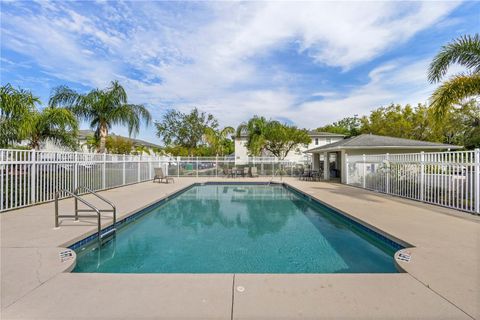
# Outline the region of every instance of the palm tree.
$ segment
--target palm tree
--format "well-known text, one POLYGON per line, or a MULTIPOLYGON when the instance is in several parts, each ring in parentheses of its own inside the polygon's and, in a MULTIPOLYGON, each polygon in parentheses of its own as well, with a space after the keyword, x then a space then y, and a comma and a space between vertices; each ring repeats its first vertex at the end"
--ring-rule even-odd
POLYGON ((134 147, 134 154, 139 155, 144 155, 142 154, 151 155, 150 149, 147 146, 143 145, 137 145, 135 146, 134 147))
POLYGON ((21 89, 15 89, 9 83, 0 88, 0 147, 4 148, 14 143, 18 143, 25 139, 28 133, 30 122, 30 117, 36 109, 36 104, 40 103, 39 98, 35 96, 29 91, 21 89))
POLYGON ((441 84, 432 95, 431 100, 431 106, 435 112, 437 119, 440 119, 453 105, 458 104, 470 97, 480 95, 480 38, 478 34, 472 35, 466 35, 462 36, 442 47, 440 51, 434 58, 429 68, 428 78, 431 83, 437 83, 443 79, 451 65, 457 63, 467 68, 468 72, 455 75, 441 84))
POLYGON ((61 145, 74 149, 77 147, 77 142, 76 138, 77 134, 78 126, 77 120, 74 114, 69 110, 62 108, 47 107, 40 112, 36 111, 31 114, 27 139, 31 148, 38 150, 42 141, 50 140, 61 145))
POLYGON ((145 121, 148 126, 151 120, 151 115, 145 106, 141 105, 127 103, 127 95, 124 89, 117 81, 113 81, 109 87, 103 90, 95 89, 86 94, 81 94, 65 86, 56 87, 50 99, 50 105, 55 106, 65 106, 80 118, 90 122, 91 129, 96 130, 96 134, 100 140, 98 151, 102 153, 105 152, 106 139, 110 128, 116 124, 124 125, 128 126, 129 135, 137 134, 139 130, 141 122, 145 121))
POLYGON ((234 134, 236 130, 232 127, 227 126, 220 130, 216 130, 213 128, 209 127, 205 129, 205 139, 212 148, 217 156, 220 155, 224 156, 226 141, 228 140, 228 136, 234 134))
POLYGON ((85 142, 81 145, 87 147, 87 149, 91 152, 92 152, 99 149, 99 138, 94 134, 90 135, 87 135, 85 138, 85 142))
POLYGON ((268 121, 263 117, 254 116, 247 122, 242 123, 237 129, 237 137, 241 137, 243 135, 247 135, 247 142, 246 146, 252 156, 259 156, 264 149, 266 141, 265 136, 265 132, 267 127, 268 121))

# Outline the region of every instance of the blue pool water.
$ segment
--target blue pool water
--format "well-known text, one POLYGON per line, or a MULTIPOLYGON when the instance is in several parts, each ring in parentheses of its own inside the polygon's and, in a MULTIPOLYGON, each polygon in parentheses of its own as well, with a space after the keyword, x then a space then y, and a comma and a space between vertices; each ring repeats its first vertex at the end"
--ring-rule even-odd
POLYGON ((314 201, 309 200, 281 185, 203 185, 193 187, 173 198, 148 210, 145 214, 131 223, 127 223, 117 230, 116 236, 99 248, 97 240, 77 249, 77 265, 73 272, 132 273, 383 273, 396 272, 392 255, 398 249, 345 219, 342 215, 314 201))

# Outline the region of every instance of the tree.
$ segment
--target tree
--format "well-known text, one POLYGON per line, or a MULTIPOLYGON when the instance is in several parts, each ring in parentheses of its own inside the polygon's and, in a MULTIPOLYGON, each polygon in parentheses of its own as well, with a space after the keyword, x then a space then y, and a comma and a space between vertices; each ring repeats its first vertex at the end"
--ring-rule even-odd
POLYGON ((137 145, 135 146, 134 147, 134 154, 138 155, 142 155, 144 154, 149 155, 151 154, 150 150, 147 146, 143 145, 137 145))
POLYGON ((151 120, 151 115, 145 106, 136 104, 129 104, 125 90, 117 81, 113 81, 109 87, 103 90, 95 89, 86 94, 81 94, 65 86, 55 88, 50 99, 50 105, 55 106, 63 106, 67 108, 80 118, 90 122, 90 127, 95 130, 100 141, 98 151, 104 153, 109 130, 114 124, 127 125, 130 135, 139 133, 140 124, 143 120, 148 126, 151 120))
POLYGON ((247 136, 247 141, 246 145, 247 149, 251 155, 255 156, 259 156, 262 152, 266 143, 265 138, 265 132, 268 121, 263 117, 254 116, 247 122, 242 123, 238 126, 236 136, 239 138, 245 135, 247 136))
POLYGON ((480 147, 480 106, 476 100, 473 99, 469 101, 449 110, 440 120, 435 121, 435 127, 434 128, 436 135, 440 137, 441 142, 463 146, 467 149, 472 149, 480 147))
MULTIPOLYGON (((372 111, 368 116, 363 116, 360 120, 360 127, 357 129, 359 133, 370 133, 378 135, 390 136, 402 138, 461 145, 468 149, 471 149, 479 146, 480 138, 480 107, 477 100, 474 99, 447 110, 441 119, 436 118, 434 109, 423 104, 418 104, 414 109, 409 105, 402 106, 397 104, 392 104, 386 107, 381 107, 372 111)), ((328 125, 318 129, 322 129, 334 125, 328 125)))
POLYGON ((212 149, 215 155, 221 155, 221 156, 225 155, 225 151, 230 151, 228 147, 229 147, 229 142, 231 142, 231 139, 229 139, 229 135, 235 134, 235 128, 227 126, 221 130, 217 130, 212 128, 206 128, 205 133, 205 139, 212 149))
POLYGON ((379 135, 390 136, 409 139, 426 140, 440 140, 434 136, 431 117, 427 107, 419 103, 415 109, 408 104, 403 107, 398 104, 392 104, 387 107, 381 107, 372 111, 368 117, 365 116, 361 118, 361 126, 360 131, 363 133, 370 133, 379 135))
POLYGON ((76 149, 77 145, 77 141, 76 139, 78 127, 77 119, 71 111, 64 108, 47 107, 40 112, 34 111, 29 118, 29 127, 26 139, 29 140, 29 146, 34 149, 38 150, 41 142, 49 140, 72 149, 76 149))
POLYGON ((307 145, 311 142, 311 138, 308 134, 308 131, 304 129, 298 129, 297 127, 284 124, 277 121, 269 121, 266 126, 264 136, 265 141, 264 148, 282 161, 287 156, 290 151, 302 144, 307 145))
POLYGON ((133 146, 133 142, 129 139, 124 138, 119 136, 110 136, 107 138, 106 145, 106 149, 107 149, 109 153, 116 154, 124 154, 129 155, 132 151, 133 146))
POLYGON ((36 105, 40 104, 40 100, 29 91, 21 89, 15 89, 9 83, 0 88, 0 147, 5 148, 15 143, 19 143, 26 138, 31 124, 30 118, 32 114, 36 109, 36 105))
POLYGON ((86 141, 84 142, 82 146, 86 146, 89 151, 92 152, 98 150, 99 148, 100 143, 99 138, 97 135, 93 134, 91 135, 87 135, 86 137, 86 141))
POLYGON ((301 144, 308 144, 311 140, 311 139, 306 130, 280 123, 280 122, 273 120, 268 121, 263 117, 255 116, 247 122, 241 124, 237 129, 237 138, 246 135, 247 137, 247 141, 246 146, 250 154, 256 156, 261 155, 262 151, 266 150, 280 159, 284 159, 288 154, 292 150, 301 144))
POLYGON ((317 128, 317 131, 322 132, 326 132, 346 135, 348 137, 359 135, 360 133, 361 122, 357 115, 353 117, 347 117, 337 122, 321 127, 317 128))
POLYGON ((449 68, 453 64, 458 64, 467 68, 468 72, 455 75, 441 84, 434 92, 431 97, 431 107, 435 110, 436 119, 439 120, 452 106, 457 105, 469 97, 480 96, 480 38, 478 34, 472 35, 465 35, 458 38, 442 47, 440 51, 434 58, 430 65, 428 73, 428 78, 431 83, 438 83, 444 78, 449 68))
POLYGON ((187 114, 174 110, 169 110, 163 117, 162 122, 156 122, 155 125, 157 129, 157 136, 160 137, 167 146, 178 146, 186 149, 189 156, 194 156, 195 150, 202 141, 206 130, 208 128, 216 129, 218 126, 218 122, 213 115, 202 112, 195 108, 188 114, 187 114))

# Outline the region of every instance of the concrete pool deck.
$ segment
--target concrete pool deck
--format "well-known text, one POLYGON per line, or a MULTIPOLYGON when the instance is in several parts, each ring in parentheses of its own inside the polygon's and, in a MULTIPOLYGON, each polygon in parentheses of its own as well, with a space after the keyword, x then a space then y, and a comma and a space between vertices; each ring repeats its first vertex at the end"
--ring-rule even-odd
MULTIPOLYGON (((398 263, 407 272, 394 274, 97 274, 63 272, 71 267, 72 260, 61 262, 59 256, 62 249, 96 230, 95 219, 63 220, 60 229, 53 229, 53 202, 7 212, 0 214, 1 234, 1 319, 184 319, 189 318, 212 319, 292 319, 296 318, 357 319, 480 319, 480 220, 478 216, 376 193, 335 183, 297 181, 287 177, 284 182, 414 247, 410 249, 412 261, 398 263)), ((116 204, 119 219, 195 182, 214 181, 270 181, 272 178, 243 179, 180 178, 174 184, 142 183, 105 191, 101 193, 116 204)), ((73 212, 73 200, 67 199, 60 202, 60 212, 73 212)), ((103 219, 104 225, 110 224, 111 220, 103 219)), ((89 196, 93 203, 101 204, 89 196)))

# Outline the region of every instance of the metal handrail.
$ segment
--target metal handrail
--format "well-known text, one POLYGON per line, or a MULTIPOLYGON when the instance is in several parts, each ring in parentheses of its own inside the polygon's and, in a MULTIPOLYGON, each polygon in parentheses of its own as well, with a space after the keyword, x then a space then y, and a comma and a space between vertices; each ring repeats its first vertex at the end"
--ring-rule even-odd
MULTIPOLYGON (((96 212, 97 213, 98 221, 98 239, 101 239, 101 215, 100 210, 90 203, 80 197, 76 194, 69 191, 65 189, 59 189, 55 194, 55 227, 57 228, 59 227, 58 218, 76 217, 75 218, 75 220, 78 220, 79 215, 77 210, 75 210, 75 214, 74 216, 70 215, 59 215, 58 205, 59 195, 62 191, 63 192, 74 197, 75 199, 76 204, 78 199, 79 200, 84 204, 92 209, 92 211, 96 212)), ((83 217, 91 217, 89 216, 80 216, 83 217)))
MULTIPOLYGON (((75 189, 74 194, 78 195, 79 190, 83 190, 82 189, 95 196, 101 200, 108 204, 112 207, 112 210, 107 210, 103 209, 98 211, 103 212, 113 212, 113 225, 115 228, 116 222, 116 207, 112 202, 100 195, 96 192, 84 186, 80 186, 75 189)), ((78 204, 77 199, 81 199, 79 197, 75 197, 75 212, 77 216, 79 211, 78 209, 78 204)), ((85 213, 85 210, 80 210, 80 211, 84 211, 85 213)))

